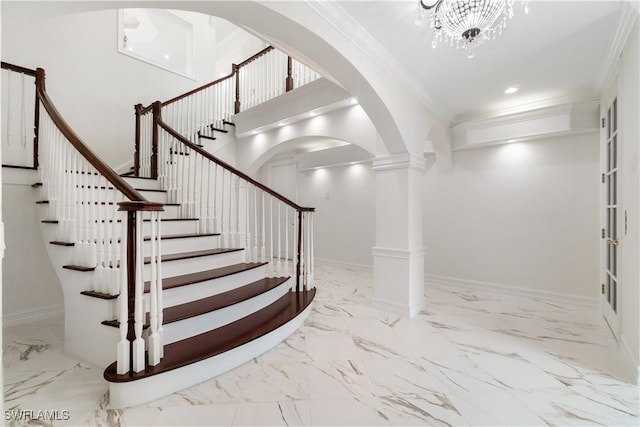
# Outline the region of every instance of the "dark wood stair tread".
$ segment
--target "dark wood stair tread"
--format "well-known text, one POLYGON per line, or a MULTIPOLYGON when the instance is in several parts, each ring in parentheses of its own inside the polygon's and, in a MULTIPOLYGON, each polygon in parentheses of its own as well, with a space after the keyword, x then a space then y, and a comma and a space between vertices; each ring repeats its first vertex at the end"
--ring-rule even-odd
MULTIPOLYGON (((162 235, 161 238, 163 240, 178 239, 182 238, 201 237, 219 236, 221 234, 217 233, 186 233, 182 234, 162 235)), ((148 236, 144 236, 144 241, 150 241, 152 237, 148 236)))
MULTIPOLYGON (((161 260, 164 262, 186 259, 201 257, 205 256, 222 254, 244 250, 241 248, 221 248, 219 249, 214 249, 194 251, 163 255, 161 260)), ((144 264, 150 264, 150 257, 145 257, 144 264)))
POLYGON ((95 271, 96 267, 90 267, 74 265, 64 265, 63 268, 75 271, 86 272, 95 271))
MULTIPOLYGON (((167 324, 194 317, 218 310, 250 299, 273 289, 287 281, 289 277, 277 277, 273 278, 264 278, 247 285, 215 295, 205 298, 170 307, 165 307, 163 311, 163 324, 167 324)), ((115 327, 119 326, 119 320, 101 322, 105 325, 115 327)), ((147 325, 149 322, 149 316, 147 315, 147 325)))
MULTIPOLYGON (((177 276, 163 278, 162 282, 162 286, 164 290, 170 289, 210 280, 217 279, 253 269, 267 264, 266 262, 264 263, 240 263, 214 269, 208 270, 177 276)), ((144 282, 144 292, 149 292, 149 288, 150 282, 144 282)))
POLYGON ((268 306, 250 315, 224 326, 190 338, 166 345, 164 349, 164 357, 158 365, 148 367, 141 372, 118 375, 115 362, 108 367, 103 374, 106 381, 117 383, 130 382, 166 372, 189 365, 223 353, 246 344, 271 332, 291 321, 308 307, 315 295, 315 288, 298 293, 291 291, 268 306))
POLYGON ((119 295, 120 294, 107 294, 96 291, 82 291, 81 294, 83 295, 101 299, 110 300, 117 299, 119 295))

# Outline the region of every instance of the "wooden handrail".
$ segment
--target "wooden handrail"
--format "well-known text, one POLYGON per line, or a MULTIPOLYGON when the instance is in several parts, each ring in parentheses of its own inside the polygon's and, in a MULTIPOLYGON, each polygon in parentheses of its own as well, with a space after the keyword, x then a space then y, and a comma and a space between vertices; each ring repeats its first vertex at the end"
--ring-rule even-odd
POLYGON ((81 139, 71 128, 62 117, 49 97, 46 91, 45 84, 45 72, 41 67, 36 70, 36 89, 40 100, 52 120, 56 126, 65 137, 82 156, 102 175, 119 191, 125 195, 131 201, 138 202, 139 210, 143 211, 150 210, 158 210, 164 205, 161 203, 151 202, 146 199, 98 157, 81 139))
POLYGON ((285 197, 281 195, 245 174, 227 163, 217 158, 202 148, 196 145, 181 135, 163 121, 159 111, 158 113, 157 124, 170 134, 172 136, 191 149, 195 151, 209 160, 215 163, 260 189, 300 212, 314 212, 316 208, 308 207, 302 207, 285 197))
MULTIPOLYGON (((212 82, 199 87, 192 90, 169 100, 161 103, 162 106, 168 105, 205 89, 219 83, 220 82, 233 77, 235 74, 235 70, 230 74, 220 78, 212 82)), ((147 112, 151 109, 153 104, 149 106, 144 108, 143 114, 147 112)))
MULTIPOLYGON (((187 97, 230 78, 234 77, 241 67, 247 65, 265 54, 275 49, 272 45, 267 47, 238 64, 234 64, 232 68, 232 72, 228 75, 222 77, 214 81, 201 86, 183 94, 161 103, 161 106, 165 106, 187 97)), ((148 113, 152 108, 153 103, 147 107, 145 107, 139 112, 142 114, 148 113)))
POLYGON ((273 46, 267 46, 267 47, 250 57, 238 64, 237 63, 238 68, 245 66, 267 53, 275 49, 273 46))
POLYGON ((2 61, 1 64, 1 68, 4 69, 29 75, 36 77, 36 70, 34 70, 24 67, 12 64, 2 61))

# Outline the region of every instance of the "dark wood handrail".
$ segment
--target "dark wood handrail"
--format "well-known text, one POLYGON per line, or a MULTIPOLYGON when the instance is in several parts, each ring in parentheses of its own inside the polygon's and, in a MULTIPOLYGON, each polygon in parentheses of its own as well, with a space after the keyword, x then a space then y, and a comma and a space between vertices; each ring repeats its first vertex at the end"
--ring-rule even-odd
POLYGON ((4 69, 29 75, 36 77, 36 70, 34 70, 24 67, 12 64, 2 61, 1 64, 1 68, 4 69))
POLYGON ((275 49, 273 46, 267 46, 267 47, 255 54, 238 64, 237 63, 238 68, 245 66, 267 53, 275 49))
POLYGON ((217 158, 210 153, 198 146, 194 144, 164 122, 159 111, 158 115, 157 124, 170 134, 172 136, 191 149, 195 151, 209 160, 215 163, 260 189, 300 212, 314 212, 316 208, 308 207, 302 207, 259 182, 250 177, 227 163, 217 158))
POLYGON ((138 202, 139 210, 160 210, 157 208, 162 208, 163 204, 149 201, 145 198, 99 158, 81 139, 71 128, 62 117, 49 97, 46 91, 45 84, 45 71, 41 68, 36 69, 36 89, 40 100, 52 120, 56 126, 65 137, 82 156, 102 175, 119 191, 125 195, 131 201, 138 202))
MULTIPOLYGON (((161 103, 161 106, 165 106, 187 97, 230 78, 234 77, 240 68, 247 65, 267 53, 275 49, 273 46, 268 46, 259 52, 246 59, 240 63, 233 66, 230 74, 222 77, 212 82, 206 84, 169 100, 161 103)), ((152 105, 143 108, 140 113, 145 114, 151 111, 152 105)))

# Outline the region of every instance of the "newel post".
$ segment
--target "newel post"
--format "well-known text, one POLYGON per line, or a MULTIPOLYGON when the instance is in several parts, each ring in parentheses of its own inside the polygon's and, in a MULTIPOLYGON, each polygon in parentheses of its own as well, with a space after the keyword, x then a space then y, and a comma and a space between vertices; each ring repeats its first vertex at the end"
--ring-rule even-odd
POLYGON ((137 104, 134 106, 135 114, 135 125, 134 160, 134 166, 135 176, 139 176, 140 168, 140 148, 141 126, 141 111, 143 107, 142 104, 137 104))
POLYGON ((235 92, 234 113, 236 114, 240 112, 241 105, 240 100, 240 90, 239 69, 240 67, 236 64, 232 64, 233 73, 235 74, 235 92))
POLYGON ((285 86, 286 92, 293 90, 293 86, 292 67, 292 57, 288 56, 287 59, 287 75, 285 83, 285 86))
MULTIPOLYGON (((143 336, 143 326, 146 318, 143 298, 144 286, 142 272, 144 259, 142 250, 143 240, 142 234, 143 212, 151 212, 158 219, 157 213, 163 210, 163 204, 145 201, 126 201, 118 203, 120 211, 126 212, 126 220, 123 224, 122 237, 122 249, 121 253, 124 259, 120 266, 123 270, 121 275, 119 311, 119 324, 121 340, 118 345, 118 352, 117 369, 119 374, 124 374, 130 372, 139 372, 145 369, 145 342, 143 336)), ((157 241, 152 241, 150 245, 157 245, 159 241, 159 235, 157 241)), ((157 306, 156 310, 162 311, 162 306, 157 306)))
POLYGON ((158 151, 159 121, 162 104, 159 100, 153 103, 153 121, 152 136, 151 159, 151 178, 158 179, 158 151))

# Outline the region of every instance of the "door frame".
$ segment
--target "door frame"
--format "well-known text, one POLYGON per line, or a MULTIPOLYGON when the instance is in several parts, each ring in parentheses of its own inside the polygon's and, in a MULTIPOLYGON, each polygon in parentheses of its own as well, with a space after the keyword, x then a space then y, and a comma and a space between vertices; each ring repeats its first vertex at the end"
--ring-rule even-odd
POLYGON ((622 195, 623 163, 622 136, 620 122, 619 81, 617 68, 608 85, 603 88, 601 100, 600 116, 602 125, 600 135, 600 170, 602 178, 602 183, 600 195, 601 223, 600 258, 600 281, 601 285, 600 312, 617 341, 621 328, 621 318, 620 314, 624 301, 620 298, 623 282, 621 284, 623 259, 622 255, 623 247, 623 204, 622 195), (615 112, 616 128, 616 160, 615 203, 616 207, 615 222, 617 246, 616 253, 616 268, 615 311, 607 301, 607 295, 609 291, 607 284, 607 259, 609 244, 607 217, 608 193, 608 180, 604 178, 608 170, 607 141, 608 143, 609 116, 608 111, 615 100, 616 104, 615 112))

